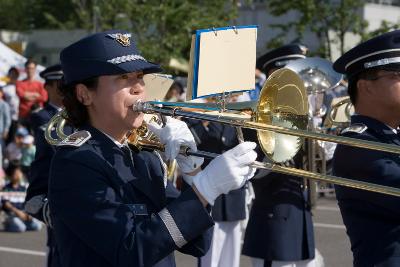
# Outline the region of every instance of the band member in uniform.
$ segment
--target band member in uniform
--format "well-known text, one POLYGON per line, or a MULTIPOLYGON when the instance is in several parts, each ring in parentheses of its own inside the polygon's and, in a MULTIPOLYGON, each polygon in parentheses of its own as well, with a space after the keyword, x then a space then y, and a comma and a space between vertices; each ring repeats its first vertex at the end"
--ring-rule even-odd
POLYGON ((45 88, 47 91, 49 97, 49 101, 45 104, 44 108, 32 113, 30 120, 35 139, 35 144, 37 149, 34 160, 31 166, 31 171, 28 177, 29 183, 26 200, 25 208, 28 213, 46 223, 48 218, 42 215, 47 213, 42 210, 47 198, 49 170, 50 163, 56 149, 45 140, 45 131, 48 121, 62 108, 62 99, 59 87, 63 74, 60 63, 58 64, 47 68, 39 74, 45 81, 45 88))
MULTIPOLYGON (((240 252, 242 236, 240 221, 246 219, 246 205, 245 201, 246 193, 245 187, 243 187, 222 195, 217 198, 212 209, 212 216, 215 223, 213 230, 213 239, 209 250, 206 255, 200 258, 201 263, 201 267, 239 267, 240 259, 240 252)), ((238 140, 236 134, 236 129, 228 125, 212 122, 204 122, 196 120, 190 120, 188 123, 193 134, 199 150, 207 151, 215 153, 222 153, 232 148, 238 144, 238 140)), ((202 166, 205 167, 211 162, 207 158, 202 166)))
MULTIPOLYGON (((351 118, 351 125, 342 131, 343 136, 385 143, 393 145, 400 145, 398 127, 400 123, 400 31, 396 30, 378 36, 358 45, 347 52, 336 61, 333 66, 336 71, 348 75, 348 93, 355 108, 355 114, 351 118)), ((336 186, 336 194, 343 219, 351 244, 353 255, 353 263, 355 267, 382 266, 388 267, 395 266, 400 266, 400 198, 392 196, 344 187, 336 186)), ((342 145, 338 145, 333 158, 333 173, 337 176, 400 188, 400 155, 342 145)))
MULTIPOLYGON (((280 266, 312 266, 315 252, 313 226, 307 192, 304 187, 302 178, 278 173, 271 173, 261 169, 256 175, 256 179, 252 179, 255 197, 251 210, 243 244, 243 254, 252 257, 253 267, 280 266)), ((306 48, 298 44, 289 44, 271 51, 260 57, 257 61, 257 68, 261 70, 268 76, 274 71, 285 66, 289 61, 305 58, 306 48)), ((256 140, 255 131, 246 130, 244 133, 249 140, 256 140)), ((299 152, 294 161, 296 167, 302 167, 300 163, 302 156, 299 152)), ((259 147, 258 155, 260 161, 265 157, 259 147)))
POLYGON ((251 142, 242 143, 213 160, 204 170, 199 171, 202 158, 177 156, 181 146, 185 145, 196 151, 194 139, 185 123, 169 117, 164 128, 154 123, 149 126, 165 146, 165 158, 176 159, 179 166, 186 174, 193 174, 193 186, 168 203, 165 194, 166 176, 165 167, 156 151, 140 151, 130 148, 125 139, 128 132, 142 125, 143 114, 133 110, 136 101, 145 99, 144 74, 162 71, 160 67, 144 59, 139 53, 129 32, 112 30, 91 35, 65 48, 60 55, 64 76, 63 101, 69 120, 78 130, 60 143, 51 163, 49 190, 50 213, 62 266, 175 266, 173 253, 176 249, 195 256, 205 255, 210 243, 210 232, 205 232, 214 224, 207 208, 219 195, 240 187, 253 175, 254 171, 249 165, 256 159, 255 144, 251 142))
POLYGON ((46 89, 48 96, 48 102, 42 107, 44 108, 32 113, 30 119, 33 131, 36 137, 38 132, 42 137, 45 124, 62 108, 62 97, 59 88, 60 82, 62 78, 63 74, 60 63, 47 68, 40 73, 39 76, 45 80, 44 88, 46 89))
MULTIPOLYGON (((33 132, 34 132, 36 149, 35 159, 32 163, 28 177, 29 183, 25 205, 25 209, 29 214, 45 223, 47 226, 48 236, 47 245, 49 249, 48 251, 47 266, 61 266, 54 261, 54 255, 57 251, 52 230, 49 224, 49 217, 47 197, 48 189, 49 169, 52 158, 55 152, 55 148, 46 142, 44 132, 48 122, 62 107, 62 99, 59 87, 63 74, 60 63, 47 68, 39 74, 45 81, 44 87, 48 94, 48 101, 45 105, 44 108, 32 113, 30 119, 33 132)), ((70 128, 66 127, 66 131, 73 132, 70 128)))

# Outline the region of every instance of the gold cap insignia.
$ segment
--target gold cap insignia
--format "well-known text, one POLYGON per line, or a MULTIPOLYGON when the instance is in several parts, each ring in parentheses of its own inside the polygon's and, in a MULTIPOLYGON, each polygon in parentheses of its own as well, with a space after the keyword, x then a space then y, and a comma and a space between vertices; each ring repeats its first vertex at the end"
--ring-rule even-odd
POLYGON ((108 36, 115 40, 123 46, 128 47, 126 46, 130 46, 131 43, 130 42, 131 34, 127 33, 124 34, 120 33, 117 33, 113 34, 108 34, 108 36))
POLYGON ((303 55, 306 55, 308 51, 308 48, 307 47, 303 45, 299 45, 301 51, 303 55))

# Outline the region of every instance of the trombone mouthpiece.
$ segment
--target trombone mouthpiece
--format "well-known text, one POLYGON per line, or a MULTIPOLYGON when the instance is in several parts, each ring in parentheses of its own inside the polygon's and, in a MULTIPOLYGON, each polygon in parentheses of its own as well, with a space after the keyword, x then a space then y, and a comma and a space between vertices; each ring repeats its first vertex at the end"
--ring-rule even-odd
POLYGON ((145 110, 146 103, 144 102, 140 99, 136 101, 132 106, 133 111, 136 112, 143 112, 144 114, 145 110))

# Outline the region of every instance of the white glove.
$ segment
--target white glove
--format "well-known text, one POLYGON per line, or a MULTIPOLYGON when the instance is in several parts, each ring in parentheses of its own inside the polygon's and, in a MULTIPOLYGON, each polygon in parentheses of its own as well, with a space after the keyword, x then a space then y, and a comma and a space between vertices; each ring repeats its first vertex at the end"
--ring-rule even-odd
POLYGON ((183 173, 181 174, 183 179, 188 185, 192 186, 193 182, 193 177, 194 179, 195 175, 191 175, 183 173))
POLYGON ((253 177, 256 169, 248 166, 256 160, 257 154, 254 150, 256 147, 256 143, 252 142, 244 142, 229 150, 212 160, 206 168, 193 177, 193 182, 200 194, 206 199, 209 204, 213 205, 215 200, 219 195, 227 193, 232 190, 237 189, 243 186, 247 180, 253 177))
POLYGON ((176 158, 178 165, 183 173, 189 173, 200 167, 203 163, 204 159, 200 157, 179 155, 179 153, 181 146, 188 146, 193 151, 197 151, 197 147, 193 136, 191 132, 187 126, 185 122, 169 117, 167 117, 166 126, 164 127, 153 121, 148 123, 148 128, 160 139, 161 143, 165 145, 165 156, 167 160, 172 160, 176 158))

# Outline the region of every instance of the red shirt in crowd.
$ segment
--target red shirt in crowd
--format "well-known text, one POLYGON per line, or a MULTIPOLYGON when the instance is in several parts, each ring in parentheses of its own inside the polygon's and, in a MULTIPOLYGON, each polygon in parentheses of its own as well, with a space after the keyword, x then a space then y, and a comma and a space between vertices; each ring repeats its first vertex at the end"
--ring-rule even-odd
POLYGON ((39 81, 33 80, 34 81, 28 80, 18 81, 16 84, 16 88, 17 94, 20 98, 19 113, 19 118, 26 118, 30 113, 31 109, 34 104, 37 104, 42 107, 45 102, 47 101, 48 97, 47 91, 44 88, 43 84, 39 81), (25 93, 37 93, 37 96, 31 96, 35 94, 32 94, 29 96, 25 93))

